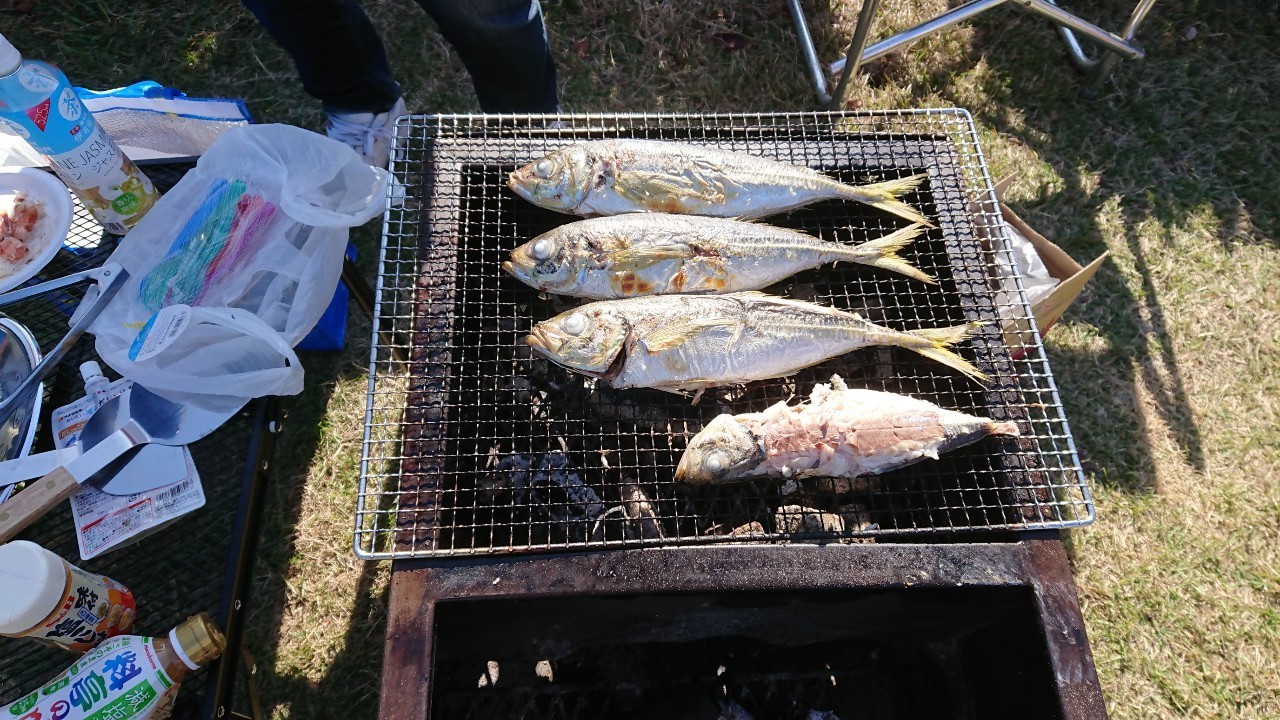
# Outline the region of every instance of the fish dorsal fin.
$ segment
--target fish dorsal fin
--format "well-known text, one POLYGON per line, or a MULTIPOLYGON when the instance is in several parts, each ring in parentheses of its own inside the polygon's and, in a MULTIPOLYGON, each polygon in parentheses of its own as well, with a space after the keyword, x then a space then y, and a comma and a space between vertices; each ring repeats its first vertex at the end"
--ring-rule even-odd
POLYGON ((728 318, 675 318, 645 335, 642 340, 648 352, 656 353, 677 347, 692 339, 699 333, 715 328, 736 329, 739 325, 738 321, 728 318))

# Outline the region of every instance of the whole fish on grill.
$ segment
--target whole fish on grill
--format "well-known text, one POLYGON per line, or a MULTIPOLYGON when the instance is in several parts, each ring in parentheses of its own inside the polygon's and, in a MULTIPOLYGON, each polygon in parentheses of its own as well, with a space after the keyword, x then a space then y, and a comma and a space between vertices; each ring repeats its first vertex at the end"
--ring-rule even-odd
POLYGON ((675 480, 692 484, 722 483, 753 477, 853 477, 884 473, 974 443, 990 435, 1019 436, 1017 425, 949 410, 922 400, 886 392, 848 388, 838 376, 833 376, 830 385, 818 384, 807 402, 793 407, 782 401, 761 412, 718 416, 690 440, 675 472, 675 480))
POLYGON ((760 289, 800 272, 830 262, 847 261, 885 268, 934 285, 936 281, 895 254, 922 233, 919 223, 884 237, 854 246, 826 241, 798 231, 731 219, 635 213, 627 215, 589 219, 562 225, 513 250, 503 269, 523 282, 544 292, 594 299, 609 299, 661 294, 713 294, 760 289))
POLYGON ((511 173, 507 184, 515 193, 537 205, 555 211, 589 217, 638 212, 658 212, 752 219, 780 213, 824 200, 844 199, 863 203, 914 222, 929 224, 921 213, 895 198, 916 188, 926 175, 922 174, 861 186, 849 186, 812 169, 747 154, 697 145, 659 141, 626 139, 584 142, 561 148, 511 173))
POLYGON ((855 314, 815 304, 750 292, 722 295, 667 295, 592 302, 535 325, 525 342, 559 365, 605 380, 614 388, 646 387, 670 391, 698 390, 785 376, 838 355, 869 345, 891 345, 909 349, 983 381, 987 376, 946 347, 966 339, 980 323, 903 332, 876 325, 855 314))

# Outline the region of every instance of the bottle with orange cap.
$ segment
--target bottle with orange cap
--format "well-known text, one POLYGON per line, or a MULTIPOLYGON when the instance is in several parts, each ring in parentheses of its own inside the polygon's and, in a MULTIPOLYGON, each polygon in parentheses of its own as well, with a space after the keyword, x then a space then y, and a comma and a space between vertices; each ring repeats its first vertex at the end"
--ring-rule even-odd
POLYGON ((169 716, 180 684, 187 675, 218 658, 226 648, 225 638, 207 615, 202 613, 187 619, 163 637, 119 636, 104 641, 43 687, 0 709, 0 717, 27 720, 54 718, 61 720, 87 720, 91 718, 110 718, 114 720, 162 720, 169 716))

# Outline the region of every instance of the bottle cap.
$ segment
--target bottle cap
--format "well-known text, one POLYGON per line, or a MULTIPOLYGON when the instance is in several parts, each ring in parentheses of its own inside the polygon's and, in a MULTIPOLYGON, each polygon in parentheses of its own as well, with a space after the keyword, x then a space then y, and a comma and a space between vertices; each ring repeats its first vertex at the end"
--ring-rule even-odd
POLYGON ((226 648, 226 639, 207 614, 201 613, 185 620, 172 631, 170 638, 176 643, 179 654, 189 666, 194 665, 191 669, 205 665, 220 656, 226 648))
POLYGON ((0 633, 10 635, 22 635, 35 628, 57 608, 66 593, 67 571, 64 560, 34 543, 20 540, 0 545, 0 633))
POLYGON ((81 364, 79 369, 83 380, 87 382, 97 377, 103 377, 104 375, 100 366, 96 361, 90 360, 81 364))
POLYGON ((2 35, 0 35, 0 76, 9 75, 19 68, 22 62, 22 57, 19 51, 2 35))

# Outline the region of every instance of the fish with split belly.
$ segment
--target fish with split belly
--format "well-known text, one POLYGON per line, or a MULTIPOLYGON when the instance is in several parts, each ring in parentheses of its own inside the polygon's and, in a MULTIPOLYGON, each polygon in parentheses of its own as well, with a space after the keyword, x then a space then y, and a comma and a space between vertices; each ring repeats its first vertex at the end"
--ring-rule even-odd
POLYGON ((916 188, 926 176, 922 174, 860 186, 847 185, 809 168, 747 154, 696 145, 650 140, 621 139, 586 142, 563 147, 510 173, 508 184, 512 191, 536 205, 555 211, 589 217, 639 212, 656 212, 752 219, 788 211, 820 201, 840 199, 860 202, 916 223, 931 224, 920 212, 896 198, 916 188))
POLYGON ((933 285, 936 280, 896 255, 924 231, 919 223, 874 240, 854 246, 823 240, 798 231, 731 219, 635 213, 620 216, 589 219, 562 225, 513 250, 503 269, 524 283, 544 292, 593 299, 609 299, 662 294, 718 294, 760 289, 798 273, 831 262, 853 262, 890 270, 933 285))
POLYGON ((981 382, 987 379, 982 372, 947 347, 966 339, 982 322, 944 328, 898 331, 872 323, 855 314, 807 302, 770 296, 755 291, 725 295, 664 295, 592 302, 535 325, 525 342, 557 364, 606 381, 614 388, 652 388, 674 392, 693 391, 787 376, 801 369, 868 345, 901 346, 955 369, 981 382))
POLYGON ((807 403, 793 406, 781 401, 762 412, 718 416, 691 439, 676 469, 675 480, 691 484, 725 483, 755 477, 854 477, 885 473, 976 442, 991 435, 1019 436, 1018 425, 948 410, 928 402, 898 394, 862 389, 849 389, 837 375, 829 383, 816 385, 807 403))

